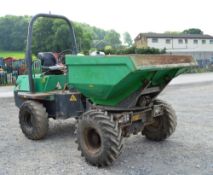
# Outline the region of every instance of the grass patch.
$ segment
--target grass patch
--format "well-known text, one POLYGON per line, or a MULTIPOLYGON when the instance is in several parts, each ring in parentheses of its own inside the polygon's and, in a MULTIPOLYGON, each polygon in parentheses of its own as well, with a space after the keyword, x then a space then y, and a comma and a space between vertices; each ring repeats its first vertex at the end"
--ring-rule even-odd
POLYGON ((25 55, 25 53, 20 51, 0 51, 0 58, 4 57, 2 58, 12 57, 18 59, 24 59, 25 55))

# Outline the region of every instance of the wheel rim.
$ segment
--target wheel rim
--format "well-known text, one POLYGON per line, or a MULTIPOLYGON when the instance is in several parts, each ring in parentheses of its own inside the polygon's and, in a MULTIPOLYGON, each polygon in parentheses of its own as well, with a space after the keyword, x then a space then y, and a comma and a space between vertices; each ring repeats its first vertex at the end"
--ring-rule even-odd
POLYGON ((28 112, 26 110, 24 117, 23 117, 25 124, 26 128, 30 130, 33 128, 32 119, 32 115, 28 112))
POLYGON ((87 150, 90 154, 95 154, 100 150, 101 146, 101 139, 100 135, 97 131, 96 129, 92 128, 86 128, 84 134, 85 145, 87 150))
POLYGON ((154 122, 147 127, 149 127, 153 129, 154 130, 159 131, 159 129, 163 128, 163 123, 162 119, 163 121, 163 116, 159 116, 155 118, 154 117, 154 122))

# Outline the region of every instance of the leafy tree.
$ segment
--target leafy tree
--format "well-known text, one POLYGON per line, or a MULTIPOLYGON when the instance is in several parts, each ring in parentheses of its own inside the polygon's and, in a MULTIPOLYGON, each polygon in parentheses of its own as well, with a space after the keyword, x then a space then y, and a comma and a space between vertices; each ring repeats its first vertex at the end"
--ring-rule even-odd
POLYGON ((93 28, 86 24, 83 24, 75 22, 74 25, 74 26, 76 37, 77 42, 79 50, 80 51, 90 50, 94 36, 94 33, 93 28))
POLYGON ((118 33, 114 30, 109 30, 111 31, 107 31, 109 32, 105 35, 104 40, 105 40, 114 48, 118 48, 121 44, 120 38, 120 34, 118 33))
POLYGON ((182 33, 178 31, 167 31, 163 33, 167 34, 176 35, 180 35, 182 33))
POLYGON ((83 39, 82 46, 83 50, 89 50, 91 48, 92 36, 90 32, 85 31, 84 33, 83 31, 82 41, 83 39))
POLYGON ((53 25, 52 28, 54 32, 54 39, 52 48, 56 51, 59 52, 63 50, 70 49, 72 48, 71 37, 69 30, 69 28, 66 22, 65 22, 61 20, 57 19, 53 21, 53 25))
POLYGON ((203 34, 203 31, 201 29, 195 28, 190 28, 185 30, 181 33, 188 34, 203 34))
POLYGON ((52 20, 45 18, 40 18, 35 24, 33 30, 33 40, 32 49, 34 54, 37 54, 40 50, 41 52, 53 50, 52 46, 54 41, 53 34, 54 33, 52 29, 53 24, 53 20, 51 19, 52 20))
MULTIPOLYGON (((35 25, 35 33, 33 39, 33 53, 38 53, 38 51, 51 51, 60 52, 67 49, 70 49, 72 44, 71 42, 71 38, 68 26, 65 22, 59 19, 51 19, 41 18, 35 25)), ((76 38, 78 45, 77 44, 79 51, 89 50, 90 48, 90 44, 92 40, 92 35, 87 27, 83 27, 82 25, 78 23, 74 23, 74 29, 76 36, 76 38)))
MULTIPOLYGON (((40 18, 33 27, 33 43, 32 48, 34 55, 41 51, 54 51, 59 52, 65 49, 71 48, 71 42, 70 35, 67 24, 63 20, 55 19, 40 18)), ((31 17, 27 16, 5 16, 0 18, 0 50, 13 51, 24 51, 26 46, 28 24, 31 17)), ((90 50, 91 47, 95 47, 98 49, 103 49, 107 45, 111 45, 114 49, 121 45, 119 33, 113 30, 108 31, 95 27, 89 26, 91 25, 74 22, 73 24, 76 37, 77 44, 78 50, 83 52, 90 50)))
POLYGON ((123 35, 124 41, 124 43, 128 45, 129 46, 133 45, 132 44, 132 40, 131 35, 127 32, 126 31, 123 35))
POLYGON ((29 17, 27 16, 15 16, 7 15, 9 16, 1 17, 0 18, 0 49, 3 50, 11 51, 12 50, 17 51, 22 50, 20 51, 24 50, 25 46, 25 42, 27 33, 27 29, 29 17))
POLYGON ((74 26, 74 30, 76 37, 77 46, 79 51, 83 50, 82 49, 82 45, 83 41, 82 39, 83 35, 83 30, 80 24, 81 23, 75 23, 74 26))
POLYGON ((92 27, 93 31, 93 39, 96 40, 104 40, 104 38, 107 33, 108 32, 102 29, 100 29, 96 27, 92 27))

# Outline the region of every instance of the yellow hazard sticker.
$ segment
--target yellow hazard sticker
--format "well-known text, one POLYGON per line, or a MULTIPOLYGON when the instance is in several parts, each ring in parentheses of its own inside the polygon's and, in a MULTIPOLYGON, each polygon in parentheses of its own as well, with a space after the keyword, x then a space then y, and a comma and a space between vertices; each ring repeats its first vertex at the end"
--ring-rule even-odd
POLYGON ((75 95, 71 95, 70 100, 71 101, 77 101, 77 99, 75 95))

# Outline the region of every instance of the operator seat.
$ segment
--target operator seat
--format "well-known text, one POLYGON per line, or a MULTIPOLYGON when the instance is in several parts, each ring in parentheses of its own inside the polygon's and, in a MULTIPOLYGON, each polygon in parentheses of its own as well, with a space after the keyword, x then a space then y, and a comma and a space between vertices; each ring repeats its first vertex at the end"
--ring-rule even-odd
POLYGON ((58 65, 58 61, 57 59, 52 52, 39 52, 38 55, 38 57, 41 61, 42 72, 44 72, 46 74, 51 75, 49 74, 56 75, 62 74, 65 72, 63 71, 65 67, 62 65, 58 65))

